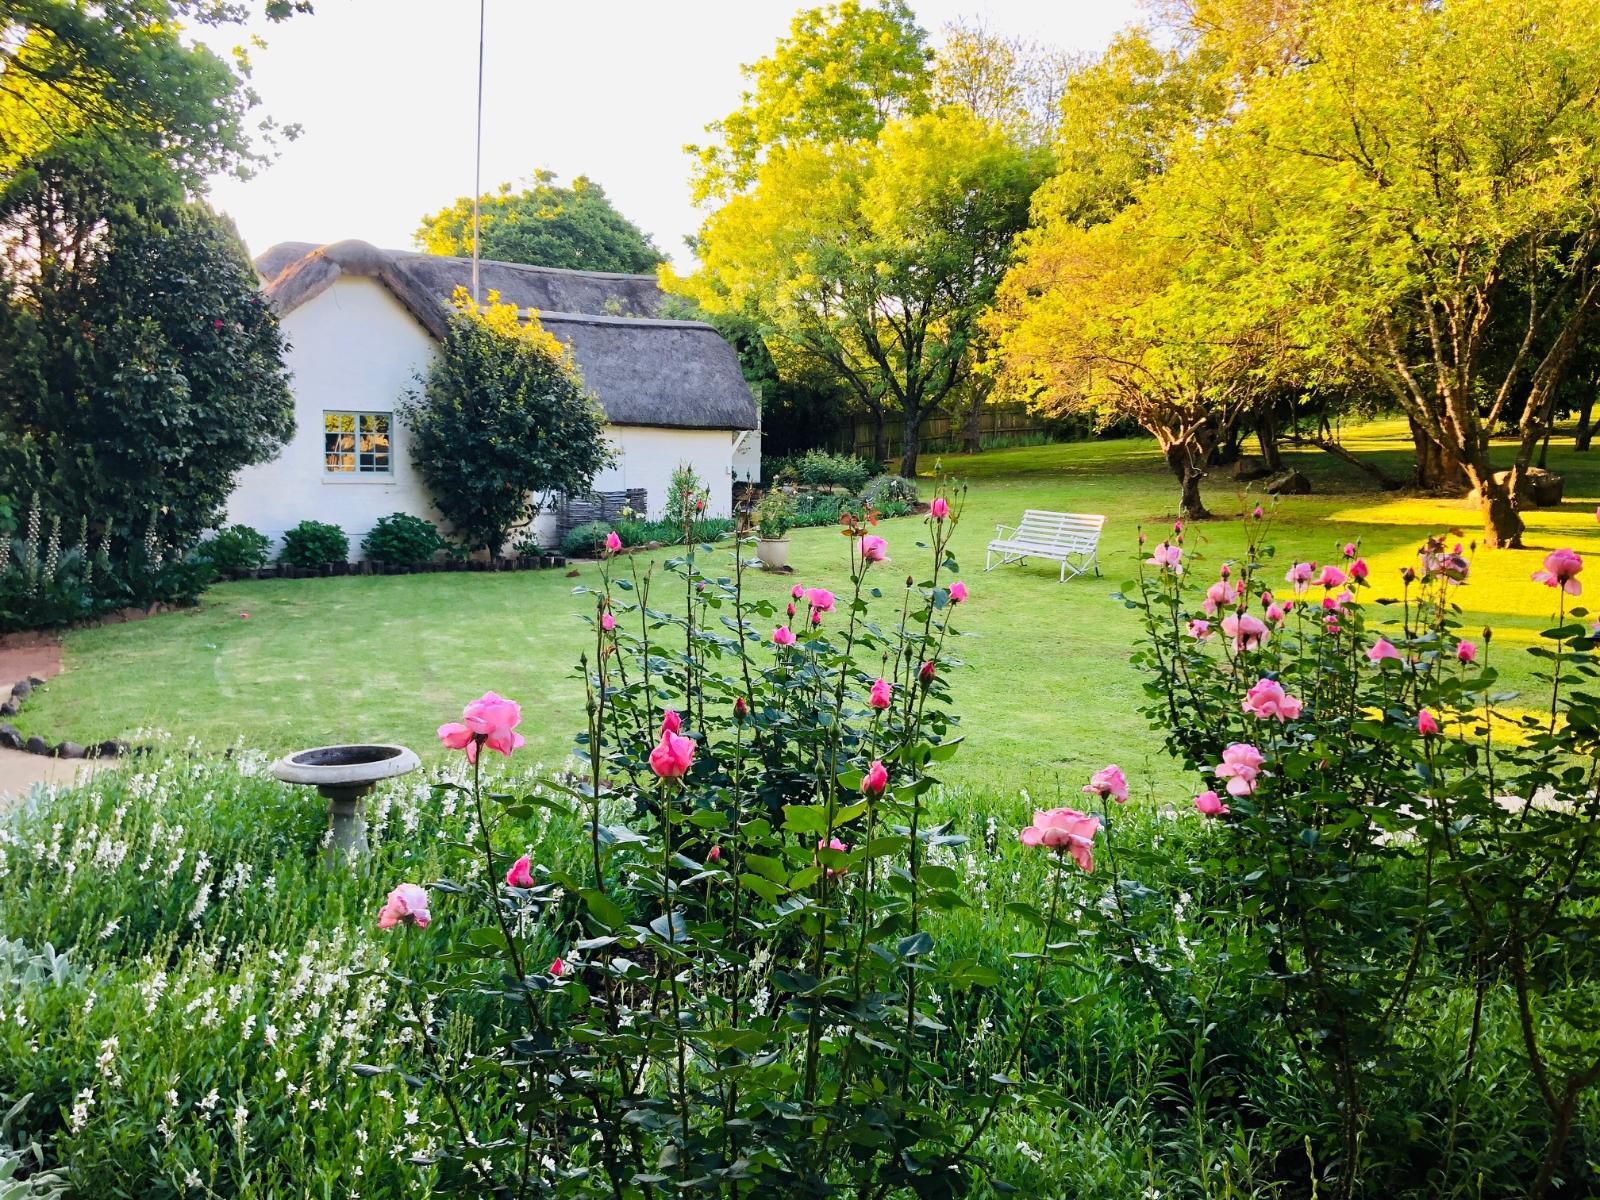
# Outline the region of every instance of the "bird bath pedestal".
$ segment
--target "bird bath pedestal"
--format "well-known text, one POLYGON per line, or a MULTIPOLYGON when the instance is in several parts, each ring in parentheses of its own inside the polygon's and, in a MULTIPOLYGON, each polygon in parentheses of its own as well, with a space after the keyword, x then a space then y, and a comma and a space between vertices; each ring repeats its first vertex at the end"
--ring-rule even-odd
POLYGON ((403 746, 383 744, 331 745, 300 751, 275 761, 271 773, 284 782, 314 786, 328 799, 331 836, 325 851, 325 864, 332 867, 364 855, 368 850, 363 800, 379 781, 414 771, 421 764, 416 754, 403 746))

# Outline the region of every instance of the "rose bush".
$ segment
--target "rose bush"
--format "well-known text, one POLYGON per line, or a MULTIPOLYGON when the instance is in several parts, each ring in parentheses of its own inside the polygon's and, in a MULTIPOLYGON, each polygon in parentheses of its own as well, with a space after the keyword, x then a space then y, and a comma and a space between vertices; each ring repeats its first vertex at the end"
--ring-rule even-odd
POLYGON ((1435 1015, 1426 999, 1459 984, 1473 997, 1455 1067, 1440 1156, 1430 1169, 1434 1195, 1465 1185, 1450 1174, 1459 1132, 1484 1115, 1462 1110, 1476 1072, 1502 1070, 1479 1061, 1486 1011, 1508 1003, 1518 1029, 1523 1064, 1545 1109, 1543 1144, 1530 1147, 1522 1182, 1499 1181, 1497 1193, 1545 1196, 1569 1169, 1568 1141, 1586 1091, 1600 1082, 1600 1060, 1591 1032, 1600 1025, 1600 856, 1594 854, 1600 819, 1600 696, 1594 689, 1596 632, 1580 606, 1582 556, 1556 549, 1529 581, 1553 589, 1554 623, 1530 651, 1545 661, 1545 693, 1528 705, 1497 686, 1488 628, 1477 643, 1461 636, 1453 596, 1471 577, 1471 550, 1448 538, 1430 538, 1398 575, 1396 595, 1375 600, 1370 568, 1354 543, 1337 550, 1335 563, 1295 562, 1283 573, 1270 569, 1269 516, 1255 509, 1242 558, 1209 565, 1185 547, 1182 524, 1147 553, 1140 579, 1123 586, 1121 598, 1141 615, 1145 636, 1136 658, 1147 674, 1148 716, 1195 777, 1195 810, 1221 825, 1209 856, 1192 864, 1217 892, 1219 912, 1264 936, 1247 944, 1232 942, 1229 972, 1201 984, 1144 953, 1151 926, 1119 899, 1109 920, 1154 1001, 1168 1017, 1194 1013, 1206 988, 1233 990, 1232 1002, 1319 1082, 1335 1137, 1310 1156, 1331 1195, 1352 1196, 1375 1161, 1417 1140, 1421 1114, 1403 1108, 1408 1076, 1421 1069, 1435 1015))
MULTIPOLYGON (((446 975, 395 976, 422 1061, 368 1066, 423 1076, 448 1097, 456 1128, 435 1156, 469 1187, 510 1196, 539 1195, 914 1196, 962 1195, 985 1170, 974 1151, 1007 1099, 1048 1094, 1016 1074, 1049 962, 1060 952, 1060 899, 1069 879, 1092 869, 1097 816, 1041 812, 1022 840, 1050 854, 1054 882, 1048 909, 1009 906, 1042 932, 1019 1025, 999 1071, 975 1078, 952 1051, 943 1011, 956 996, 1000 984, 994 966, 938 952, 928 918, 967 905, 957 872, 933 858, 966 839, 927 819, 926 799, 961 739, 946 679, 957 610, 970 600, 949 547, 962 499, 942 486, 928 519, 924 576, 888 577, 889 546, 869 515, 842 521, 845 588, 796 585, 784 608, 744 596, 745 538, 736 539, 728 574, 713 574, 716 550, 703 544, 664 564, 665 581, 609 540, 598 587, 585 590, 594 642, 581 667, 589 719, 579 742, 586 773, 560 785, 567 804, 484 788, 482 747, 510 753, 520 742, 521 707, 490 693, 438 732, 473 764, 467 795, 479 818, 471 875, 429 884, 447 902, 431 912, 406 880, 391 893, 380 922, 407 939, 455 926, 473 953, 450 956, 446 975), (587 824, 587 862, 510 860, 495 848, 498 820, 526 815, 552 803, 587 824), (452 1017, 489 995, 499 1006, 466 1046, 452 1045, 452 1017), (496 1129, 473 1128, 462 1115, 495 1110, 506 1117, 496 1129), (682 606, 670 612, 660 591, 675 584, 682 606)), ((1096 795, 1126 799, 1126 782, 1114 766, 1096 777, 1096 795)))

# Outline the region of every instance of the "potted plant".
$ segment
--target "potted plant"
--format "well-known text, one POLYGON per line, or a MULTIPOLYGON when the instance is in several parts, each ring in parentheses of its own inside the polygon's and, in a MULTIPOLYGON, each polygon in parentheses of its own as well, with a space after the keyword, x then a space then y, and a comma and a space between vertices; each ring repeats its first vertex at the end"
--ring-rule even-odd
POLYGON ((781 491, 774 488, 766 494, 756 508, 756 521, 758 537, 757 555, 767 570, 780 570, 786 567, 789 547, 788 532, 794 521, 795 511, 793 498, 781 491))

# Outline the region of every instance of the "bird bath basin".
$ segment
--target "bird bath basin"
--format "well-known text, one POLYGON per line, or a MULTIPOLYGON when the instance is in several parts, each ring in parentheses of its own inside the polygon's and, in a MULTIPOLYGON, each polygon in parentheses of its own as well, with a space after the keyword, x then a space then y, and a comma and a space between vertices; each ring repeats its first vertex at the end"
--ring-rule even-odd
POLYGON ((403 746, 387 744, 353 744, 318 747, 295 752, 272 763, 272 775, 285 782, 313 786, 328 799, 331 836, 324 855, 329 866, 367 853, 364 799, 377 782, 411 772, 421 765, 416 754, 403 746))

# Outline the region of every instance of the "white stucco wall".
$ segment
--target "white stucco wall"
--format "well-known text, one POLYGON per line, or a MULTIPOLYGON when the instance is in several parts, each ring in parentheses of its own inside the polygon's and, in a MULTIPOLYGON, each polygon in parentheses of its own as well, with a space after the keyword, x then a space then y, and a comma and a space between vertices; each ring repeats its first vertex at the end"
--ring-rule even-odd
POLYGON ((284 318, 281 325, 291 346, 286 357, 295 401, 296 432, 276 460, 246 469, 228 503, 228 521, 249 524, 280 543, 283 532, 308 518, 340 525, 349 537, 352 559, 361 558, 360 541, 380 517, 399 511, 440 520, 410 462, 404 427, 395 422, 391 434, 391 475, 331 475, 324 471, 324 411, 333 410, 392 412, 434 352, 434 341, 383 285, 372 278, 346 276, 284 318))
MULTIPOLYGON (((339 524, 349 536, 352 560, 361 558, 360 541, 380 517, 399 511, 441 521, 411 463, 404 427, 396 420, 391 433, 393 466, 391 475, 329 475, 324 469, 324 413, 328 410, 391 412, 433 355, 435 342, 380 281, 360 276, 343 276, 321 294, 288 314, 281 323, 290 345, 287 359, 295 401, 296 433, 275 461, 245 469, 228 505, 227 522, 248 524, 273 538, 276 550, 285 531, 307 518, 339 524)), ((594 481, 597 491, 644 487, 652 518, 662 514, 670 475, 680 462, 690 462, 710 490, 709 512, 716 516, 730 516, 736 433, 725 430, 689 430, 659 427, 611 426, 606 433, 617 453, 617 462, 594 481)), ((754 446, 755 464, 738 468, 759 474, 759 435, 752 432, 740 457, 746 463, 754 446)), ((553 545, 554 518, 542 515, 535 530, 544 545, 553 545)))
POLYGON ((710 516, 726 517, 731 515, 733 433, 726 430, 695 430, 655 427, 611 426, 606 433, 618 457, 615 464, 596 478, 595 487, 599 491, 645 488, 650 518, 663 516, 671 474, 681 462, 689 462, 709 490, 708 509, 710 516))

